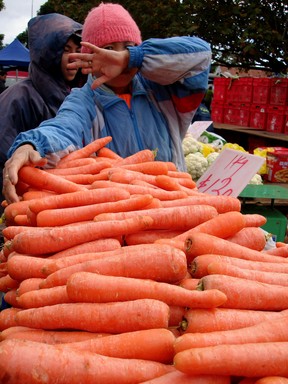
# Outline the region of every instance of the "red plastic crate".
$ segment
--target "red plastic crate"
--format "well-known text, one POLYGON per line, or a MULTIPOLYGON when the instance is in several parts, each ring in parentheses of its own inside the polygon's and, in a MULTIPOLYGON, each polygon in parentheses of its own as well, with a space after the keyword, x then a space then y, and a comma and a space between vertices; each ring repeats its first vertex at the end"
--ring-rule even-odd
POLYGON ((226 97, 226 101, 229 103, 251 103, 252 101, 253 85, 253 78, 246 78, 242 77, 244 78, 232 79, 231 80, 231 85, 229 85, 227 90, 226 97))
POLYGON ((270 80, 271 84, 270 91, 270 100, 269 104, 272 105, 280 106, 284 106, 288 105, 288 79, 286 78, 271 78, 270 80))
POLYGON ((253 104, 261 105, 265 104, 263 105, 269 104, 270 93, 271 83, 271 79, 267 78, 254 78, 253 81, 253 87, 252 100, 253 104))
POLYGON ((223 103, 224 101, 225 103, 227 90, 230 83, 230 79, 224 78, 215 78, 213 82, 214 89, 213 92, 213 101, 223 103))
POLYGON ((250 114, 249 127, 264 130, 266 129, 266 125, 268 106, 266 105, 256 105, 252 104, 250 108, 250 114))
POLYGON ((220 123, 223 123, 224 105, 223 103, 219 103, 214 101, 214 98, 211 104, 211 115, 212 121, 220 123))
POLYGON ((285 111, 285 119, 284 130, 284 134, 287 134, 288 136, 288 106, 285 111))
POLYGON ((277 133, 282 133, 284 132, 285 118, 285 113, 286 109, 285 107, 277 106, 269 106, 268 109, 267 120, 266 127, 266 131, 277 133))
POLYGON ((245 104, 226 104, 228 105, 224 105, 224 110, 223 121, 225 124, 229 124, 248 127, 249 125, 250 110, 249 105, 245 104))

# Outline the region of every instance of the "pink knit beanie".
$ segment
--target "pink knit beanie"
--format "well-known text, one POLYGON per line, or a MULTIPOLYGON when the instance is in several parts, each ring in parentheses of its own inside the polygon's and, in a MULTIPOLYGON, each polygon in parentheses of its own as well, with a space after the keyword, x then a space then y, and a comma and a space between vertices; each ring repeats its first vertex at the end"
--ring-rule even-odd
MULTIPOLYGON (((141 43, 141 34, 137 25, 127 10, 125 10, 120 4, 102 3, 97 7, 93 8, 88 14, 83 25, 82 36, 82 41, 91 43, 99 47, 115 42, 131 41, 138 45, 141 43)), ((88 51, 84 46, 81 51, 86 52, 88 51)))

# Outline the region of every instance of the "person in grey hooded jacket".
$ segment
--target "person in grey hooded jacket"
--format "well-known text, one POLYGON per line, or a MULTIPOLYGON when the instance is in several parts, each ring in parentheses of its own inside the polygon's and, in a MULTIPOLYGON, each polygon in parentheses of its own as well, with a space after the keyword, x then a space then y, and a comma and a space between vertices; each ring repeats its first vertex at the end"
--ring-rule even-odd
MULTIPOLYGON (((17 135, 21 132, 36 128, 42 121, 54 117, 63 101, 70 92, 71 88, 81 86, 85 83, 87 77, 82 75, 80 71, 67 69, 68 55, 80 51, 80 45, 82 28, 82 24, 75 21, 70 18, 60 14, 54 13, 34 17, 28 23, 28 45, 30 56, 29 74, 27 78, 6 89, 4 93, 0 95, 0 173, 0 192, 2 189, 3 177, 2 172, 7 156, 7 152, 17 135)), ((5 198, 1 194, 1 201, 5 198)))

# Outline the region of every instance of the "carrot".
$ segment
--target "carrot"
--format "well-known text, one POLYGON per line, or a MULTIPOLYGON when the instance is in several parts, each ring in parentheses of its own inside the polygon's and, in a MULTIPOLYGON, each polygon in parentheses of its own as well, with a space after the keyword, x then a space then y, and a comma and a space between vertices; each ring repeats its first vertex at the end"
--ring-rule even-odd
POLYGON ((132 164, 141 163, 149 161, 154 161, 157 153, 157 151, 148 149, 144 149, 137 152, 118 161, 117 162, 115 165, 118 166, 132 164))
POLYGON ((21 215, 17 215, 14 217, 14 221, 15 225, 28 226, 30 225, 30 222, 27 216, 27 214, 23 214, 21 215))
POLYGON ((90 253, 110 251, 121 248, 121 244, 119 240, 115 238, 106 238, 104 239, 99 239, 82 244, 74 246, 65 250, 55 253, 48 258, 51 259, 57 259, 76 255, 80 253, 90 253))
POLYGON ((57 169, 61 169, 77 167, 85 165, 93 164, 96 162, 96 158, 91 156, 92 157, 86 157, 68 161, 65 163, 64 164, 60 161, 56 166, 57 169))
POLYGON ((139 195, 126 199, 122 199, 118 201, 111 201, 100 203, 76 207, 52 209, 48 209, 40 212, 37 215, 37 227, 51 227, 60 226, 68 224, 91 220, 97 215, 106 212, 121 212, 138 210, 148 205, 152 201, 153 197, 150 195, 139 195))
POLYGON ((276 319, 288 313, 288 311, 277 312, 261 310, 262 311, 228 308, 216 308, 212 309, 190 309, 186 311, 181 326, 181 330, 186 333, 193 332, 208 332, 229 330, 247 327, 270 319, 276 319))
POLYGON ((128 199, 130 196, 129 192, 119 188, 112 187, 100 190, 88 190, 84 193, 81 191, 58 195, 55 195, 44 198, 38 199, 30 202, 29 207, 34 213, 38 213, 44 210, 53 209, 66 208, 70 207, 71 208, 87 205, 112 201, 116 201, 124 199, 128 199))
POLYGON ((77 264, 58 270, 47 277, 41 284, 41 288, 46 288, 58 285, 62 285, 66 284, 68 278, 75 272, 91 272, 114 276, 130 277, 144 279, 150 279, 161 282, 174 283, 183 279, 187 272, 187 266, 185 253, 180 250, 167 245, 147 244, 142 245, 128 246, 123 248, 123 253, 114 255, 110 257, 101 258, 97 260, 92 260, 77 264))
MULTIPOLYGON (((168 191, 174 191, 181 190, 181 187, 179 183, 171 177, 166 174, 159 174, 159 175, 155 177, 155 182, 158 187, 168 191)), ((196 187, 196 184, 195 185, 196 187)))
POLYGON ((86 189, 85 187, 64 179, 61 177, 56 175, 50 174, 41 169, 30 166, 24 166, 19 170, 18 175, 20 180, 27 183, 33 187, 46 190, 50 190, 54 192, 61 193, 73 192, 80 191, 85 191, 86 189))
POLYGON ((227 295, 227 302, 222 304, 222 307, 240 309, 269 310, 280 311, 278 310, 288 309, 288 291, 286 287, 273 285, 231 276, 215 274, 216 275, 208 275, 201 278, 199 285, 199 289, 205 290, 214 289, 218 289, 227 295))
POLYGON ((118 183, 106 180, 99 181, 93 182, 91 186, 93 188, 99 189, 100 188, 106 188, 110 186, 119 187, 123 188, 132 194, 146 194, 146 193, 150 194, 154 197, 162 201, 167 200, 174 200, 183 198, 188 196, 185 192, 181 191, 166 191, 159 188, 155 188, 152 186, 149 187, 141 185, 125 184, 118 183))
MULTIPOLYGON (((169 329, 176 329, 176 327, 178 328, 182 321, 186 308, 181 306, 176 306, 170 305, 169 308, 170 308, 169 323, 169 329)), ((177 328, 178 336, 177 334, 177 338, 180 334, 180 333, 177 328)))
POLYGON ((179 285, 184 288, 186 289, 190 289, 191 290, 196 289, 199 282, 199 279, 190 277, 191 278, 185 278, 179 282, 179 285))
POLYGON ((43 278, 39 278, 33 277, 35 278, 28 278, 24 280, 21 281, 17 289, 17 295, 20 296, 26 292, 33 291, 37 289, 39 289, 39 285, 43 280, 43 278))
POLYGON ((148 298, 162 301, 169 305, 175 305, 192 308, 211 308, 221 306, 226 300, 226 296, 221 291, 215 290, 206 291, 207 295, 203 295, 204 292, 188 290, 179 286, 155 281, 117 276, 101 275, 96 273, 80 272, 72 275, 67 282, 67 293, 70 300, 76 302, 93 302, 97 303, 104 302, 124 301, 148 298))
POLYGON ((269 284, 275 285, 288 286, 288 273, 267 272, 263 271, 244 269, 228 263, 222 262, 213 262, 208 265, 207 269, 209 275, 214 274, 220 274, 256 281, 269 284))
MULTIPOLYGON (((153 219, 153 223, 150 228, 151 229, 187 230, 213 217, 217 216, 217 212, 214 207, 207 205, 195 205, 185 207, 165 208, 141 210, 141 215, 148 215, 153 219)), ((94 220, 100 222, 105 222, 101 220, 124 220, 139 214, 137 211, 131 212, 106 213, 97 215, 94 220)))
POLYGON ((101 157, 106 158, 114 160, 119 160, 123 159, 122 157, 115 152, 110 149, 111 148, 105 147, 103 147, 99 149, 96 154, 97 156, 98 157, 103 158, 101 157))
POLYGON ((267 376, 257 380, 255 383, 256 384, 286 384, 288 383, 288 379, 287 377, 275 376, 267 376))
POLYGON ((126 235, 124 241, 125 239, 125 244, 129 245, 153 243, 157 240, 159 239, 166 238, 172 238, 182 233, 182 231, 166 229, 162 230, 156 230, 158 231, 152 230, 140 231, 136 233, 126 235))
POLYGON ((288 314, 277 319, 265 321, 255 325, 238 329, 201 333, 187 333, 177 338, 174 344, 175 353, 191 348, 204 347, 222 344, 243 344, 248 343, 269 342, 288 341, 288 334, 287 330, 288 324, 287 320, 288 318, 288 314))
POLYGON ((240 212, 236 211, 228 211, 230 212, 222 213, 208 220, 203 222, 191 229, 175 237, 175 239, 183 241, 191 234, 199 232, 205 233, 222 238, 226 238, 236 233, 240 230, 244 228, 245 224, 244 217, 240 212))
POLYGON ((232 211, 236 211, 240 212, 241 205, 239 199, 229 196, 220 196, 222 195, 217 196, 197 193, 198 195, 188 196, 184 199, 180 199, 173 201, 166 201, 162 203, 164 207, 189 205, 202 204, 206 205, 207 204, 213 206, 217 209, 218 213, 223 213, 232 211))
POLYGON ((191 262, 195 257, 199 255, 208 253, 213 254, 220 254, 233 257, 240 258, 248 260, 260 261, 275 262, 284 262, 286 259, 279 256, 275 256, 266 254, 229 241, 215 236, 204 233, 194 233, 187 237, 186 242, 186 253, 188 262, 191 262))
POLYGON ((20 282, 28 278, 45 278, 46 276, 42 271, 43 267, 48 264, 48 265, 53 263, 53 261, 43 258, 36 257, 25 255, 16 255, 7 261, 7 266, 8 272, 10 277, 20 282))
POLYGON ((27 327, 14 326, 6 329, 1 332, 1 340, 12 339, 21 339, 39 342, 49 344, 56 344, 75 343, 90 339, 92 339, 109 335, 105 333, 96 333, 81 331, 49 330, 39 329, 35 329, 27 327))
POLYGON ((145 162, 132 164, 121 165, 120 168, 129 170, 136 171, 146 174, 153 175, 167 175, 168 171, 168 167, 166 163, 167 162, 159 161, 149 161, 145 162))
POLYGON ((252 249, 259 251, 262 251, 265 247, 266 243, 266 239, 264 231, 259 227, 245 227, 233 235, 227 238, 226 239, 232 242, 246 247, 252 249), (250 240, 253 239, 253 242, 250 240))
POLYGON ((28 206, 29 206, 29 201, 19 200, 21 201, 10 203, 4 210, 4 215, 6 226, 10 225, 14 225, 14 218, 18 215, 26 214, 28 206))
POLYGON ((246 223, 245 226, 248 227, 250 226, 254 227, 256 226, 260 227, 267 223, 267 219, 265 216, 258 214, 244 214, 245 219, 246 223))
MULTIPOLYGON (((9 225, 10 226, 6 226, 2 231, 2 233, 7 240, 11 240, 18 234, 24 231, 28 231, 29 232, 32 230, 38 230, 38 228, 34 227, 25 226, 9 225)), ((12 251, 13 250, 12 241, 9 242, 5 241, 5 245, 7 245, 8 250, 12 251)))
POLYGON ((92 332, 119 333, 154 328, 168 328, 169 314, 169 306, 158 300, 144 299, 130 301, 107 303, 75 303, 59 304, 37 308, 24 309, 16 315, 16 321, 18 325, 46 329, 71 329, 88 331, 92 332))
POLYGON ((4 294, 4 299, 6 303, 13 307, 19 308, 22 307, 18 304, 17 299, 17 289, 15 288, 8 291, 4 294))
POLYGON ((32 291, 24 293, 17 298, 18 306, 25 309, 42 307, 47 305, 51 305, 64 303, 68 303, 71 301, 67 295, 66 286, 51 287, 53 288, 32 290, 32 291))
POLYGON ((28 200, 41 199, 48 196, 52 196, 56 194, 54 192, 35 189, 31 189, 24 193, 22 197, 23 199, 23 201, 28 200))
POLYGON ((228 263, 236 267, 250 270, 254 270, 270 272, 281 273, 288 273, 288 266, 286 262, 281 263, 269 262, 265 262, 241 259, 223 255, 209 254, 203 254, 195 258, 191 264, 189 271, 192 277, 197 278, 203 277, 208 274, 208 265, 215 262, 220 263, 228 263))
POLYGON ((288 352, 288 342, 270 342, 266 343, 251 343, 235 345, 221 345, 199 348, 194 348, 177 353, 174 358, 174 366, 179 370, 185 373, 193 375, 198 374, 209 374, 239 376, 247 376, 251 377, 277 375, 284 376, 288 376, 288 368, 287 364, 288 352))
POLYGON ((155 377, 160 376, 172 370, 171 366, 161 363, 136 359, 127 359, 115 358, 99 355, 85 351, 79 351, 63 348, 57 345, 52 345, 24 340, 5 340, 1 343, 0 356, 1 364, 0 381, 10 384, 14 383, 29 384, 35 384, 40 382, 48 384, 77 384, 81 383, 90 384, 98 383, 105 384, 115 383, 124 384, 132 384, 151 379, 155 377))
POLYGON ((285 246, 277 247, 262 251, 270 255, 274 255, 284 257, 288 257, 288 246, 286 243, 285 246))
MULTIPOLYGON (((89 164, 76 166, 74 167, 64 167, 62 164, 62 167, 56 168, 47 169, 46 172, 50 174, 61 176, 71 175, 84 174, 91 174, 89 175, 97 174, 103 169, 105 169, 111 167, 111 163, 108 161, 97 161, 93 160, 93 162, 89 164)), ((72 160, 67 163, 68 164, 72 162, 72 160)))
POLYGON ((88 157, 95 153, 112 141, 112 137, 111 136, 107 136, 105 137, 96 139, 82 148, 76 150, 70 153, 61 159, 58 166, 61 166, 68 163, 69 161, 88 157))
POLYGON ((7 308, 0 311, 0 331, 4 331, 3 330, 16 325, 15 314, 22 310, 20 308, 10 307, 11 308, 7 308))
POLYGON ((139 359, 155 361, 167 364, 172 364, 174 353, 173 345, 175 340, 175 337, 172 332, 165 328, 161 329, 150 329, 110 335, 100 338, 96 338, 88 340, 66 344, 67 348, 72 348, 80 351, 84 351, 86 350, 97 354, 114 357, 129 359, 139 359))
POLYGON ((32 255, 39 255, 45 253, 51 253, 63 250, 85 242, 107 237, 122 235, 139 231, 152 226, 153 220, 152 218, 145 216, 141 214, 126 220, 118 221, 94 222, 89 222, 78 226, 72 225, 69 226, 55 227, 51 229, 47 228, 41 228, 41 231, 34 231, 34 230, 28 233, 24 232, 20 233, 13 238, 13 248, 16 252, 32 255))
POLYGON ((6 276, 0 277, 0 292, 6 292, 11 289, 18 288, 19 284, 19 282, 11 277, 8 273, 6 276))
POLYGON ((229 376, 207 375, 187 375, 177 370, 173 371, 175 372, 170 372, 161 376, 160 377, 143 382, 140 384, 230 384, 231 380, 229 376))

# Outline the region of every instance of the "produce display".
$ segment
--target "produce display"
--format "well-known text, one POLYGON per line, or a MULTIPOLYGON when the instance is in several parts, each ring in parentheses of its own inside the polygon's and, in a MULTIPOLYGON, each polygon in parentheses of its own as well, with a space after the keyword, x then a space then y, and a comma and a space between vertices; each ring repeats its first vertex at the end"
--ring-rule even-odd
MULTIPOLYGON (((288 245, 278 241, 273 249, 266 249, 267 238, 262 228, 267 218, 258 214, 242 214, 240 200, 230 196, 213 196, 198 191, 195 180, 189 172, 180 172, 172 162, 157 161, 157 152, 147 149, 123 159, 106 146, 113 138, 105 137, 69 154, 53 169, 40 169, 25 165, 20 171, 17 191, 22 200, 8 205, 4 202, 4 244, 0 254, 0 289, 9 307, 0 311, 0 382, 7 384, 90 384, 155 384, 210 384, 284 383, 288 381, 288 257, 288 245)), ((187 139, 183 146, 186 152, 194 148, 193 154, 206 150, 206 161, 216 153, 206 144, 187 139)))
MULTIPOLYGON (((216 159, 222 150, 226 148, 233 149, 239 151, 246 152, 243 147, 235 143, 228 143, 222 138, 220 136, 210 132, 205 132, 197 139, 194 138, 191 133, 187 133, 182 143, 183 153, 184 151, 186 165, 188 173, 192 176, 193 180, 196 181, 202 176, 216 159)), ((248 184, 260 185, 264 183, 263 182, 260 172, 257 172, 252 178, 248 184)))

